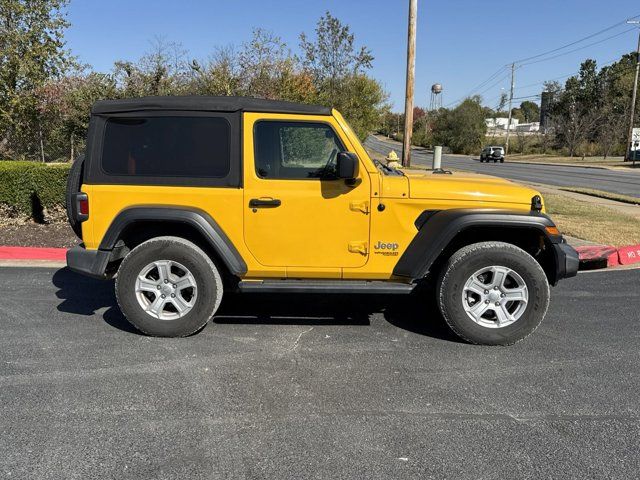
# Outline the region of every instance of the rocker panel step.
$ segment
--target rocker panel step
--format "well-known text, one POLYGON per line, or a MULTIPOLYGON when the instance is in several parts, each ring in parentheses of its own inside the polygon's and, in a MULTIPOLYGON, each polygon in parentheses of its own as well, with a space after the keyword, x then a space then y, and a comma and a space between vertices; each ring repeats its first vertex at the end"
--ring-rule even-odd
POLYGON ((409 294, 416 285, 410 284, 387 281, 329 280, 246 280, 239 282, 238 286, 240 291, 250 293, 283 293, 287 292, 304 293, 331 293, 398 294, 409 294))

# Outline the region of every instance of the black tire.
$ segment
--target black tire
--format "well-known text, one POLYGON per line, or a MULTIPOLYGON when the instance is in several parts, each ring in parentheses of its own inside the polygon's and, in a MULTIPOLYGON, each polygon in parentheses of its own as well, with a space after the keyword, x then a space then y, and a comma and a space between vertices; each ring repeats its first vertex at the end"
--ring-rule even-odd
POLYGON ((165 236, 152 239, 143 243, 131 251, 122 262, 118 271, 115 288, 118 303, 127 320, 140 331, 149 335, 167 337, 182 337, 190 335, 201 329, 213 316, 221 303, 223 292, 223 283, 219 272, 209 256, 196 245, 182 238, 165 236), (159 319, 146 312, 139 301, 136 291, 136 280, 144 268, 154 261, 167 260, 181 264, 192 274, 196 284, 197 294, 190 310, 181 317, 173 319, 159 319))
POLYGON ((502 158, 501 160, 500 158, 500 163, 504 163, 504 158, 502 158))
POLYGON ((482 242, 463 247, 450 257, 442 271, 437 286, 437 292, 440 310, 447 324, 459 337, 470 343, 484 345, 511 345, 521 340, 533 332, 543 320, 548 307, 550 295, 547 277, 538 262, 528 253, 512 244, 500 242, 482 242), (463 303, 463 289, 466 282, 476 272, 493 265, 506 267, 517 273, 525 283, 528 290, 529 300, 520 317, 514 322, 503 327, 495 328, 484 326, 472 320, 465 310, 463 303))
POLYGON ((68 221, 75 234, 82 239, 81 223, 76 220, 73 216, 71 202, 71 196, 74 194, 79 192, 82 184, 84 167, 84 162, 85 156, 80 154, 75 160, 71 166, 67 180, 66 197, 66 209, 68 221))

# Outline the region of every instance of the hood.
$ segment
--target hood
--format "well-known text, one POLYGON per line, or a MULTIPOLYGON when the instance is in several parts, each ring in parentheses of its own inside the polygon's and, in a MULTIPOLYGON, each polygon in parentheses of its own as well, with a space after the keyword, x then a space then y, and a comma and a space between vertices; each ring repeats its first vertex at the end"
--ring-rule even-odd
POLYGON ((477 174, 456 172, 451 174, 434 174, 429 171, 403 169, 404 177, 385 176, 383 180, 385 184, 389 181, 396 184, 394 188, 390 185, 382 190, 388 192, 404 190, 404 195, 414 199, 426 199, 437 201, 455 202, 472 206, 500 207, 530 208, 532 196, 540 194, 535 190, 500 178, 477 174))

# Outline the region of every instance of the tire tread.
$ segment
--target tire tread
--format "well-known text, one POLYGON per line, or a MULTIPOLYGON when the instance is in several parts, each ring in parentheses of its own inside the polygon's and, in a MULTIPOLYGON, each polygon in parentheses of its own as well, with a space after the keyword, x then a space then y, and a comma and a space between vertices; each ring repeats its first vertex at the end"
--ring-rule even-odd
MULTIPOLYGON (((181 237, 169 236, 162 236, 153 238, 142 243, 129 252, 120 265, 119 269, 126 268, 128 260, 133 258, 131 255, 143 249, 153 248, 158 244, 168 243, 174 246, 178 245, 182 248, 189 248, 195 250, 203 259, 211 273, 216 287, 216 296, 213 308, 211 310, 210 314, 203 315, 203 320, 197 324, 194 328, 187 332, 174 336, 179 337, 186 337, 191 335, 203 328, 210 320, 214 315, 221 303, 223 294, 223 284, 221 276, 218 269, 210 257, 199 247, 193 243, 181 237)), ((123 311, 118 284, 120 275, 116 275, 115 286, 116 299, 121 311, 123 311)), ((140 326, 134 324, 128 319, 136 329, 149 336, 156 336, 152 333, 140 326)))
MULTIPOLYGON (((546 279, 546 274, 538 262, 526 252, 515 245, 509 243, 496 241, 488 241, 471 244, 461 248, 451 256, 442 271, 437 286, 438 304, 443 317, 450 329, 458 336, 465 341, 469 343, 478 345, 482 343, 468 337, 456 324, 451 318, 448 312, 446 304, 444 290, 442 286, 447 284, 450 276, 455 271, 457 266, 465 262, 470 255, 474 255, 483 251, 499 249, 505 250, 509 250, 519 255, 523 255, 530 258, 534 266, 542 276, 546 279)), ((547 301, 542 314, 539 320, 531 330, 525 335, 511 342, 501 343, 504 345, 512 345, 522 340, 527 337, 535 331, 541 323, 545 316, 549 305, 549 284, 545 280, 545 284, 547 291, 547 301)))

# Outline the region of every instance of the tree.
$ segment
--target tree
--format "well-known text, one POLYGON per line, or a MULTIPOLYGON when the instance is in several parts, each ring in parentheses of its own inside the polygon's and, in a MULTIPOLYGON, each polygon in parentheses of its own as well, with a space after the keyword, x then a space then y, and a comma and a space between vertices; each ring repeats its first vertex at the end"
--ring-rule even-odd
POLYGON ((488 116, 493 118, 492 141, 492 143, 495 139, 497 130, 497 120, 498 116, 508 103, 508 96, 506 92, 502 92, 495 110, 491 112, 488 116))
POLYGON ((0 0, 0 132, 0 151, 19 152, 19 155, 35 156, 37 151, 32 138, 42 138, 44 125, 38 120, 36 100, 33 92, 50 79, 62 75, 75 61, 64 48, 64 32, 68 25, 63 10, 68 0, 0 0))
POLYGON ((37 102, 38 117, 48 126, 43 132, 41 156, 43 160, 55 160, 63 158, 72 161, 77 151, 83 148, 89 121, 91 107, 97 100, 113 98, 117 95, 115 82, 111 76, 92 72, 88 73, 78 72, 75 74, 52 80, 35 90, 34 95, 37 102))
POLYGON ((539 121, 540 115, 540 107, 536 103, 529 101, 523 101, 519 108, 522 114, 524 121, 528 123, 535 122, 539 121))
POLYGON ((136 62, 120 60, 115 62, 113 74, 121 96, 126 98, 133 97, 164 95, 177 95, 186 93, 185 88, 186 80, 191 77, 190 67, 186 59, 187 53, 179 43, 168 41, 161 37, 157 37, 152 41, 151 49, 136 62))
MULTIPOLYGON (((635 64, 635 54, 626 54, 617 62, 603 68, 599 71, 600 93, 602 99, 601 106, 602 112, 601 121, 597 127, 596 135, 602 155, 606 157, 615 152, 622 155, 626 149, 626 128, 630 111, 630 93, 632 89, 635 64)), ((636 111, 640 110, 640 99, 639 97, 636 111)))
POLYGON ((359 74, 372 66, 373 57, 369 49, 363 46, 356 50, 354 45, 355 39, 348 25, 344 25, 327 11, 325 16, 321 17, 317 23, 315 40, 311 42, 305 33, 300 34, 300 47, 303 52, 303 66, 313 74, 316 83, 325 86, 325 94, 331 105, 334 105, 338 94, 339 84, 342 79, 359 74))
POLYGON ((316 38, 312 41, 303 32, 300 36, 300 48, 303 52, 302 63, 304 70, 310 73, 317 91, 317 102, 331 106, 342 112, 360 138, 365 138, 368 133, 377 128, 386 106, 387 96, 379 82, 367 76, 365 70, 371 68, 373 57, 369 49, 363 46, 356 50, 355 39, 348 25, 343 24, 328 12, 317 21, 316 38))
POLYGON ((484 109, 481 104, 481 98, 477 96, 476 97, 468 98, 455 108, 451 110, 444 109, 439 112, 434 123, 434 143, 447 146, 455 153, 463 153, 467 154, 476 153, 481 149, 486 134, 487 128, 485 121, 484 109))
POLYGON ((239 56, 240 75, 243 94, 261 98, 276 99, 308 103, 313 102, 316 98, 316 90, 312 82, 311 76, 305 72, 301 72, 297 60, 283 41, 278 37, 262 29, 254 29, 251 41, 244 44, 239 56))
POLYGON ((524 115, 521 109, 516 107, 517 108, 512 108, 511 113, 512 111, 512 119, 514 120, 518 120, 518 122, 522 123, 526 120, 525 119, 524 115))
POLYGON ((595 61, 587 60, 582 63, 579 76, 572 76, 566 81, 564 89, 554 103, 552 111, 555 127, 556 137, 568 150, 569 155, 573 157, 577 152, 577 148, 584 142, 592 140, 595 134, 595 128, 601 120, 601 102, 599 82, 595 61))
POLYGON ((335 108, 339 110, 344 116, 360 139, 362 140, 366 138, 368 134, 376 129, 386 108, 387 96, 378 81, 363 74, 356 74, 345 78, 341 81, 339 94, 336 98, 335 108))
POLYGON ((198 95, 209 95, 232 96, 241 95, 241 85, 242 81, 238 57, 233 47, 228 47, 224 48, 217 48, 208 61, 203 64, 193 59, 190 66, 192 71, 192 77, 189 90, 191 94, 198 95))
POLYGON ((294 55, 284 41, 270 32, 256 28, 250 40, 242 45, 218 48, 205 61, 193 60, 180 44, 160 38, 153 39, 150 50, 137 60, 123 59, 116 62, 111 73, 98 73, 78 65, 64 48, 63 34, 67 24, 62 11, 68 0, 0 0, 0 154, 15 158, 37 158, 43 161, 73 158, 87 132, 90 109, 95 100, 156 95, 242 95, 304 103, 321 103, 339 109, 361 139, 379 125, 382 114, 388 110, 387 96, 379 82, 365 74, 373 58, 366 46, 356 49, 354 36, 348 27, 328 13, 319 20, 313 42, 301 34, 302 59, 294 55))

